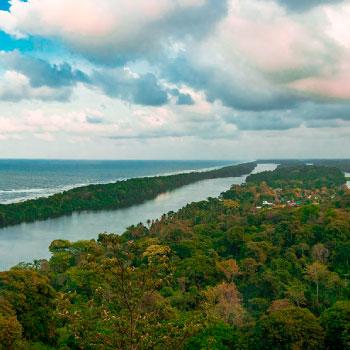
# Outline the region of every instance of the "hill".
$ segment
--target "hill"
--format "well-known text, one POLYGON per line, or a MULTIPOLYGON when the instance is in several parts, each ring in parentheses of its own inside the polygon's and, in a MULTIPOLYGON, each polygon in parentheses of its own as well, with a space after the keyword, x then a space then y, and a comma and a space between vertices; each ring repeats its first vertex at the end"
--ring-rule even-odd
MULTIPOLYGON (((141 224, 131 227, 122 235, 100 234, 97 240, 73 242, 57 240, 51 243, 52 259, 17 266, 9 271, 0 273, 0 349, 121 349, 125 350, 164 349, 196 350, 201 349, 226 350, 304 349, 311 350, 349 349, 350 305, 349 271, 350 239, 350 191, 337 180, 327 181, 317 188, 308 188, 314 179, 301 191, 299 182, 301 173, 293 170, 283 172, 279 169, 258 181, 256 176, 244 186, 234 186, 219 197, 188 205, 175 213, 171 212, 145 226, 141 224), (295 207, 277 201, 288 196, 303 197, 295 207), (283 182, 285 189, 267 185, 269 178, 283 182), (259 206, 265 200, 271 201, 271 206, 259 206)), ((323 169, 322 178, 330 179, 335 173, 333 169, 323 169)))

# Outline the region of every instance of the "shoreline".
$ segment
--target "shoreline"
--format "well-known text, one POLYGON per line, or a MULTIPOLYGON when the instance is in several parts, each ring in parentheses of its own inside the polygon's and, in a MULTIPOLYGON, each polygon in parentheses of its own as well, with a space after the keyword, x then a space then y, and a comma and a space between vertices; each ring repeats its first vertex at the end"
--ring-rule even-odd
POLYGON ((153 199, 161 193, 167 192, 201 180, 219 178, 242 176, 251 173, 257 166, 257 162, 253 162, 221 167, 215 170, 190 172, 168 175, 133 178, 112 183, 83 186, 49 196, 24 201, 19 203, 5 204, 0 205, 0 226, 2 228, 28 222, 40 221, 59 217, 76 212, 116 209, 129 207, 136 204, 140 204, 149 199, 153 199))
POLYGON ((193 172, 204 172, 213 170, 217 170, 224 167, 240 165, 245 163, 254 162, 254 161, 237 161, 231 164, 226 164, 218 165, 196 169, 197 168, 192 168, 184 170, 180 170, 164 172, 160 172, 148 175, 130 176, 122 177, 118 177, 104 181, 95 181, 78 183, 74 183, 66 185, 62 185, 54 187, 32 188, 24 188, 4 190, 0 190, 0 193, 37 193, 35 195, 0 201, 0 205, 6 205, 20 203, 31 200, 34 200, 42 198, 48 198, 51 196, 75 189, 92 185, 104 185, 113 184, 117 182, 122 181, 147 177, 154 177, 167 176, 190 173, 193 172))
MULTIPOLYGON (((217 198, 222 193, 229 190, 232 185, 239 185, 245 182, 247 174, 239 177, 211 179, 193 183, 159 195, 155 198, 126 208, 96 211, 86 211, 78 212, 56 218, 10 226, 0 229, 0 255, 3 254, 3 258, 0 262, 0 271, 15 265, 21 261, 28 262, 41 258, 50 258, 48 247, 53 240, 60 239, 74 241, 95 239, 97 234, 103 232, 112 232, 118 234, 124 233, 128 228, 141 222, 145 224, 150 221, 160 219, 164 214, 177 211, 191 203, 205 201, 209 198, 217 198), (5 257, 9 251, 13 252, 15 257, 5 257)), ((273 170, 276 165, 270 164, 256 166, 255 171, 273 170)))

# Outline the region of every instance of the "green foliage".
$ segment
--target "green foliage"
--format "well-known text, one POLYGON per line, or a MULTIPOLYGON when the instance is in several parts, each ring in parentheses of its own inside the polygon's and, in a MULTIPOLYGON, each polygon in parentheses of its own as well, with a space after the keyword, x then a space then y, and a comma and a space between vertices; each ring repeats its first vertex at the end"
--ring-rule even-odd
POLYGON ((350 301, 338 301, 330 308, 324 311, 321 317, 321 323, 325 330, 325 337, 326 345, 327 349, 334 350, 343 350, 350 349, 350 301))
POLYGON ((262 164, 271 163, 280 164, 280 166, 289 167, 297 165, 303 165, 312 164, 315 166, 332 167, 337 168, 344 172, 350 172, 350 160, 348 159, 307 159, 303 160, 291 159, 287 160, 283 159, 277 159, 273 160, 269 159, 271 160, 260 160, 259 159, 258 164, 262 164))
POLYGON ((317 319, 309 310, 298 308, 289 308, 272 312, 268 315, 264 316, 258 323, 257 330, 257 338, 256 349, 277 350, 292 350, 296 349, 305 350, 320 350, 324 348, 323 334, 323 330, 319 324, 317 319))
POLYGON ((190 204, 175 213, 170 213, 147 225, 140 224, 131 227, 122 235, 102 234, 95 240, 73 242, 56 239, 50 246, 51 259, 18 266, 9 271, 0 273, 0 349, 67 350, 114 350, 203 349, 278 350, 349 349, 349 298, 350 294, 349 279, 350 212, 346 202, 350 192, 344 188, 339 189, 337 180, 331 181, 329 187, 322 187, 335 173, 332 168, 327 175, 322 168, 321 182, 315 179, 313 174, 307 174, 306 187, 317 184, 323 188, 300 189, 300 182, 288 176, 279 179, 286 188, 273 188, 262 182, 233 187, 218 198, 190 204), (286 205, 285 198, 300 198, 300 204, 293 206, 286 205), (256 208, 266 198, 273 202, 272 207, 256 208), (309 200, 309 196, 318 197, 317 205, 309 200))
POLYGON ((38 272, 28 269, 19 269, 15 268, 7 272, 0 272, 0 296, 10 304, 16 315, 18 320, 21 324, 24 336, 34 340, 39 340, 52 341, 55 335, 55 330, 52 318, 54 306, 55 292, 49 283, 48 278, 38 272))
POLYGON ((174 175, 153 177, 135 178, 110 184, 92 185, 75 188, 71 190, 56 194, 47 198, 40 198, 23 202, 4 205, 0 205, 0 227, 18 224, 24 222, 29 222, 62 216, 81 211, 88 210, 108 210, 129 207, 154 198, 158 195, 201 180, 220 178, 241 176, 249 173, 255 168, 256 162, 248 163, 225 167, 220 169, 208 171, 186 173, 174 175))
POLYGON ((274 171, 267 171, 255 174, 249 175, 247 179, 248 183, 256 183, 266 182, 270 187, 277 188, 288 188, 319 189, 323 187, 331 187, 343 185, 346 181, 345 177, 342 171, 337 168, 334 168, 322 166, 318 166, 296 165, 298 166, 286 167, 280 166, 274 171))
POLYGON ((0 350, 15 350, 19 343, 22 338, 22 327, 15 316, 10 316, 6 317, 0 314, 0 350))
POLYGON ((237 330, 231 326, 222 322, 221 322, 210 325, 200 332, 188 340, 184 347, 184 350, 208 350, 206 349, 215 350, 232 350, 239 349, 239 338, 237 330))

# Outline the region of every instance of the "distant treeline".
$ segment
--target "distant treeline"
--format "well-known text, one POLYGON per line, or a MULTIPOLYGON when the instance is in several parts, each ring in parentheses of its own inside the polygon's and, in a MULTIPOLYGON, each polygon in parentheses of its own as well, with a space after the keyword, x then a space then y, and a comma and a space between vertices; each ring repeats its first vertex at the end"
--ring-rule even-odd
POLYGON ((302 159, 304 160, 296 159, 276 159, 272 160, 258 160, 258 164, 265 163, 276 163, 281 165, 282 166, 304 165, 308 164, 312 164, 316 166, 320 166, 335 167, 343 171, 344 172, 350 172, 350 159, 302 159))
POLYGON ((313 163, 316 165, 323 166, 327 166, 336 167, 345 172, 350 172, 350 160, 318 160, 313 163))
POLYGON ((252 174, 247 178, 247 182, 257 184, 263 181, 267 183, 268 186, 275 188, 285 188, 298 187, 304 189, 313 189, 311 188, 319 189, 323 187, 329 188, 343 185, 347 181, 343 173, 340 169, 334 167, 299 165, 295 165, 290 167, 280 166, 274 171, 267 171, 256 174, 252 174))
MULTIPOLYGON (((263 182, 235 185, 219 197, 189 204, 177 212, 171 212, 145 225, 130 226, 123 235, 102 233, 96 240, 77 241, 55 240, 50 244, 51 258, 28 264, 23 263, 5 272, 0 272, 0 350, 230 350, 350 350, 350 285, 349 281, 350 261, 350 191, 344 187, 300 190, 297 180, 312 178, 317 173, 324 177, 325 173, 309 167, 306 174, 300 169, 279 169, 273 172, 287 187, 281 190, 270 187, 263 182), (311 204, 306 199, 298 206, 274 206, 257 209, 260 202, 267 198, 303 197, 307 199, 312 194, 311 204)), ((332 168, 327 169, 330 177, 335 173, 332 168)))
POLYGON ((4 227, 17 224, 58 217, 76 212, 88 210, 108 210, 129 207, 154 198, 159 194, 179 188, 183 186, 203 180, 210 179, 242 176, 250 173, 256 166, 255 162, 233 165, 214 170, 199 172, 192 172, 166 176, 135 178, 108 184, 91 185, 77 188, 53 195, 47 198, 40 198, 12 204, 0 205, 0 227, 4 227))

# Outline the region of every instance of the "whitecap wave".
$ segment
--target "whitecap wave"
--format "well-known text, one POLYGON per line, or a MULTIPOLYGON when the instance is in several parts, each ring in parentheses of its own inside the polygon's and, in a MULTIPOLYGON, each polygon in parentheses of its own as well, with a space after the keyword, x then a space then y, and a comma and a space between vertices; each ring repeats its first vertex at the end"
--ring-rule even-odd
POLYGON ((30 189, 16 189, 0 190, 0 194, 20 193, 33 193, 46 191, 48 189, 42 188, 32 188, 30 189))
POLYGON ((13 189, 4 190, 0 190, 0 204, 8 204, 22 202, 28 200, 39 198, 45 198, 53 195, 59 193, 75 188, 81 187, 89 185, 89 183, 83 183, 79 184, 74 184, 49 188, 13 189), (7 198, 10 196, 12 198, 7 198))
POLYGON ((7 204, 16 203, 39 198, 46 198, 55 194, 70 190, 76 188, 91 185, 95 185, 113 183, 117 181, 125 181, 131 178, 153 177, 158 176, 163 176, 174 175, 182 173, 199 172, 214 170, 231 165, 235 165, 243 163, 245 162, 241 162, 235 161, 225 165, 221 165, 204 168, 196 169, 181 170, 169 172, 131 177, 121 177, 107 181, 95 182, 79 183, 48 188, 31 188, 9 189, 4 189, 0 190, 0 204, 7 204))

